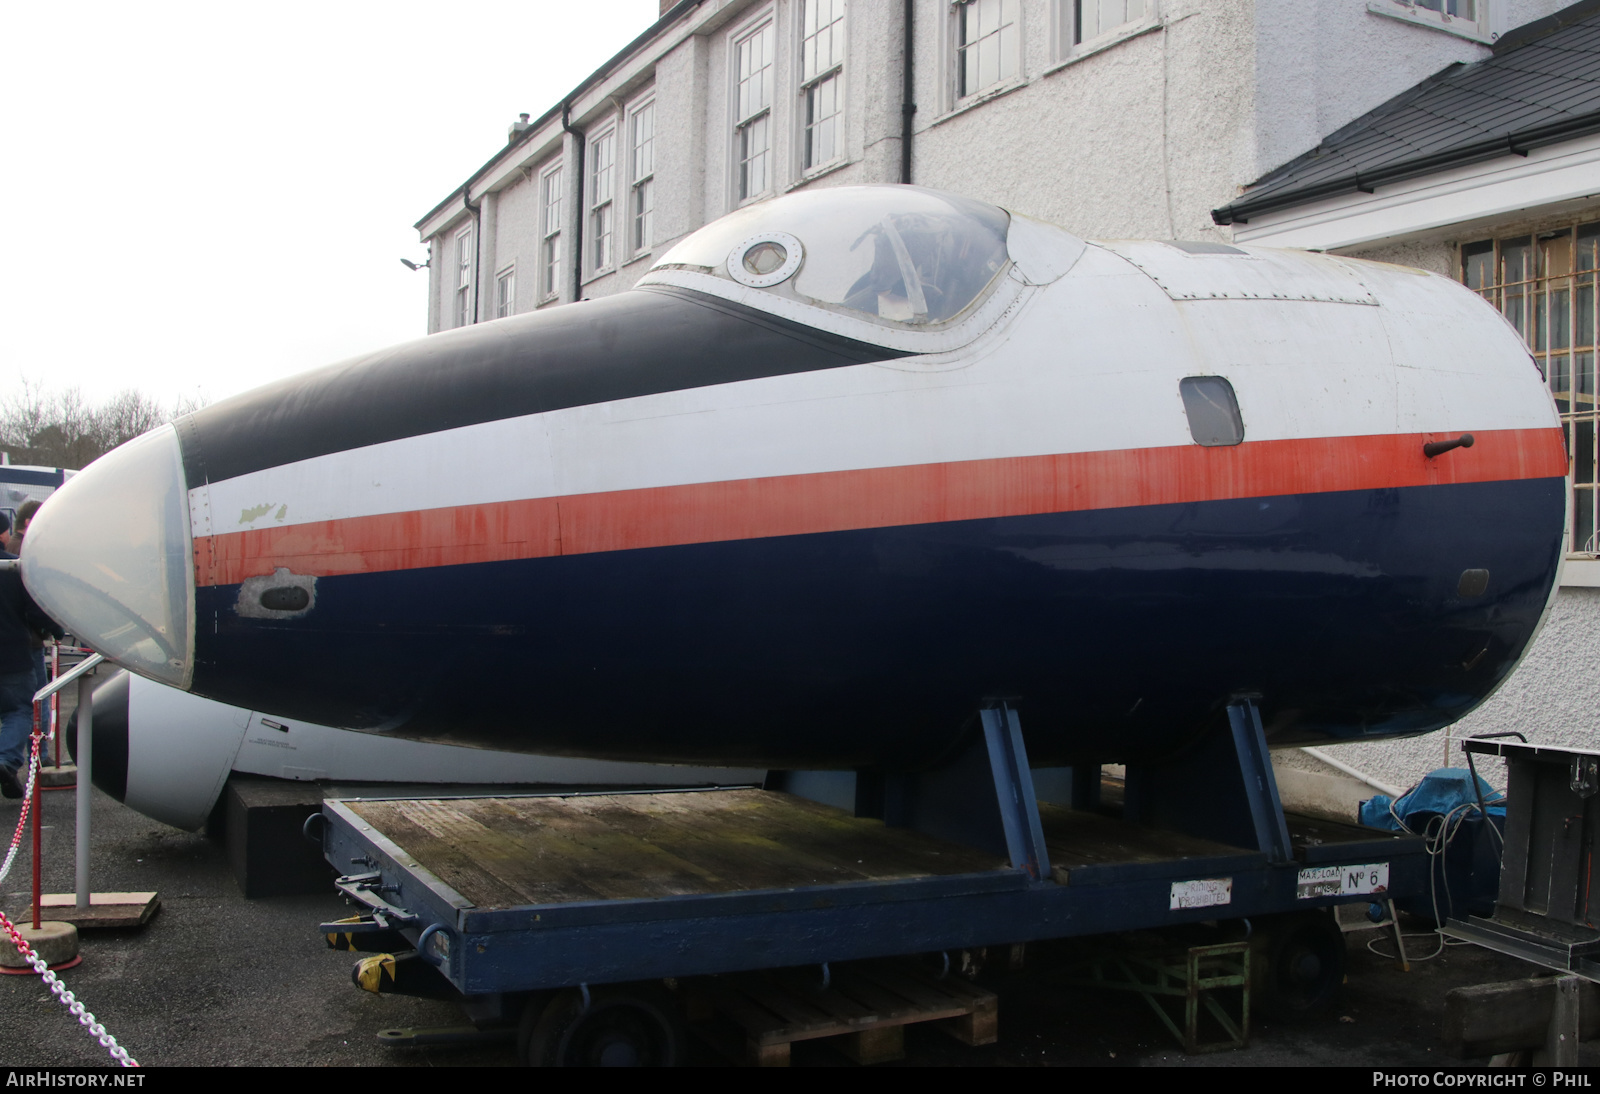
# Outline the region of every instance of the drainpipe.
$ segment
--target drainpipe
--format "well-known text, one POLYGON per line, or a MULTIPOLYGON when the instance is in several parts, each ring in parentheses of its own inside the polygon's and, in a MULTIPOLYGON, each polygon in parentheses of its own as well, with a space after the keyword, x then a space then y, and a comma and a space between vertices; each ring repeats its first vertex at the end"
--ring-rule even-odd
POLYGON ((582 279, 584 259, 583 244, 583 228, 585 217, 584 201, 585 193, 584 163, 586 136, 583 131, 575 129, 570 125, 571 99, 562 103, 562 131, 575 137, 574 166, 574 188, 576 204, 571 252, 572 256, 572 298, 575 303, 582 299, 582 279))
POLYGON ((914 0, 903 0, 903 71, 901 157, 900 183, 906 184, 912 183, 912 155, 913 117, 917 108, 914 102, 913 67, 914 0))
POLYGON ((1404 789, 1382 782, 1314 747, 1302 747, 1301 751, 1345 774, 1397 800, 1406 793, 1404 789))

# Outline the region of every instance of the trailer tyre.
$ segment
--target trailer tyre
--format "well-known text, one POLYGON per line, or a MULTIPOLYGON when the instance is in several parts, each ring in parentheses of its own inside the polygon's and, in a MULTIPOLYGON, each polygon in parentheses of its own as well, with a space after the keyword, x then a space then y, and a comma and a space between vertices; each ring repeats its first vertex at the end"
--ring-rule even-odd
POLYGON ((1333 915, 1323 910, 1281 916, 1267 927, 1265 978, 1256 982, 1264 991, 1269 1013, 1288 1020, 1308 1019, 1324 1013, 1335 1000, 1345 978, 1345 940, 1333 915))
POLYGON ((666 991, 651 984, 592 989, 588 1008, 584 1007, 582 994, 574 988, 561 991, 542 1008, 531 1004, 524 1013, 519 1038, 524 1063, 537 1067, 631 1066, 666 1067, 681 1065, 685 1051, 685 1023, 676 1000, 666 991))

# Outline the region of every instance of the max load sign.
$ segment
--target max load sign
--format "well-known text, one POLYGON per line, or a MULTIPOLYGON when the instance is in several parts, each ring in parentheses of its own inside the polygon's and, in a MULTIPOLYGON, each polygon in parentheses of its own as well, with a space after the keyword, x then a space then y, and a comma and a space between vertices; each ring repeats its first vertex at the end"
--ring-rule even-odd
POLYGON ((1298 872, 1297 898, 1302 900, 1334 896, 1347 896, 1385 893, 1389 885, 1389 863, 1377 864, 1304 868, 1298 872))

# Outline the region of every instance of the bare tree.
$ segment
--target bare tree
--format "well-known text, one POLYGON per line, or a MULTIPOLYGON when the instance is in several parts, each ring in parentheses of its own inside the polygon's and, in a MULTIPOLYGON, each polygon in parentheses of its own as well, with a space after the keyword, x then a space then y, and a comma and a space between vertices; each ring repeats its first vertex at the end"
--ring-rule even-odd
POLYGON ((12 450, 30 447, 33 438, 53 421, 53 397, 48 394, 42 382, 34 378, 23 377, 18 384, 0 397, 0 445, 12 450))
POLYGON ((102 451, 106 451, 171 420, 178 408, 169 410, 160 406, 152 396, 136 389, 125 389, 100 407, 96 415, 97 439, 102 446, 102 451))
POLYGON ((170 407, 164 407, 149 394, 135 389, 123 390, 97 406, 91 405, 77 386, 51 392, 37 379, 25 378, 0 398, 0 446, 14 463, 80 468, 119 445, 158 426, 207 405, 204 397, 182 397, 170 407))

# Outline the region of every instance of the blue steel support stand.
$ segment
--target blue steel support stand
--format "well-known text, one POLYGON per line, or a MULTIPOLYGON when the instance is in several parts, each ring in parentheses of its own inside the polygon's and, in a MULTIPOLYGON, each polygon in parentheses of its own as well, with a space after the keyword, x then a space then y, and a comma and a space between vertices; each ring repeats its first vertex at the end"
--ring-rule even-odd
POLYGON ((1169 828, 1234 846, 1258 850, 1272 863, 1286 863, 1292 860, 1292 848, 1276 784, 1255 695, 1237 695, 1227 704, 1228 734, 1214 733, 1173 762, 1155 765, 1128 766, 1124 817, 1131 822, 1169 828))
POLYGON ((1240 696, 1228 706, 1229 723, 1245 786, 1245 794, 1256 838, 1255 847, 1266 853, 1270 862, 1285 863, 1292 859, 1292 848, 1259 712, 1254 696, 1240 696))
POLYGON ((1004 831, 1007 853, 1012 865, 1036 880, 1048 877, 1050 870, 1031 772, 1028 762, 1017 713, 1004 702, 985 708, 981 713, 986 748, 993 779, 997 805, 1004 831))
POLYGON ((1033 781, 1016 711, 998 700, 980 711, 982 737, 974 740, 950 763, 931 771, 853 772, 777 771, 769 773, 765 787, 881 819, 892 827, 906 827, 1002 856, 1034 881, 1049 878, 1050 870, 1033 781))

